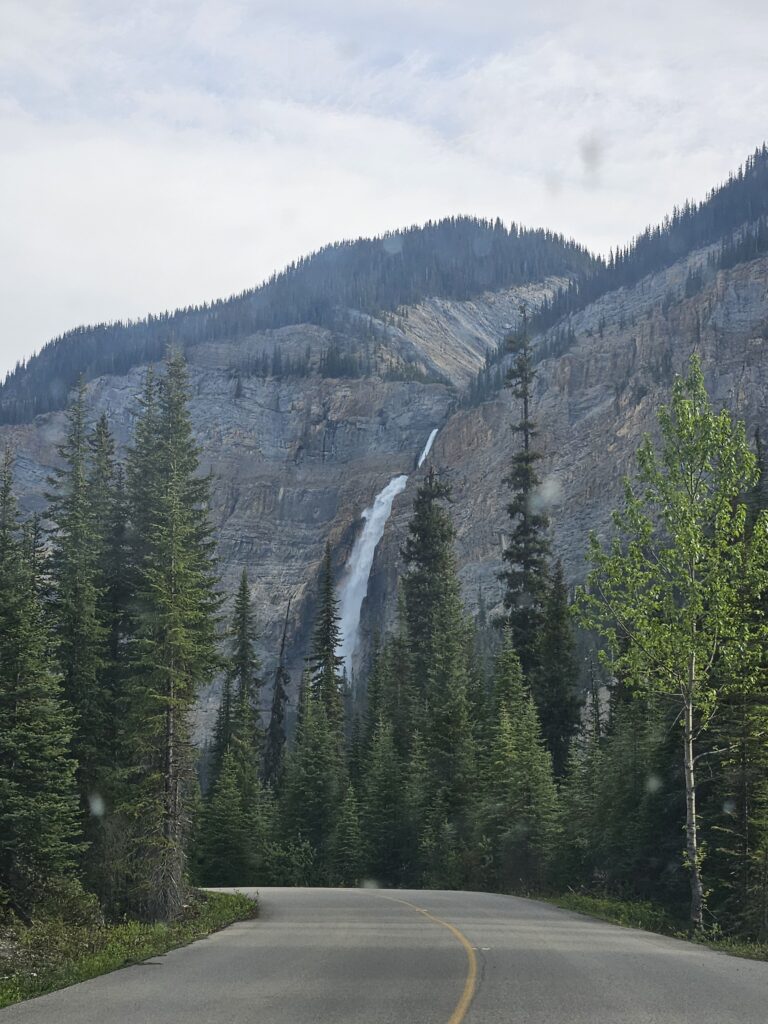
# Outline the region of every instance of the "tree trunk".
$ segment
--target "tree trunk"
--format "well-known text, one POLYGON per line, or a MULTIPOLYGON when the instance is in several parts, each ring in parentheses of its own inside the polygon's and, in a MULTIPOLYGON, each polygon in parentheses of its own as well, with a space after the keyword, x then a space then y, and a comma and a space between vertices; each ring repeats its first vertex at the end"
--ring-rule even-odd
POLYGON ((686 798, 686 849, 690 874, 691 904, 690 917, 693 930, 700 930, 703 926, 703 915, 704 903, 702 879, 700 873, 696 808, 696 789, 693 747, 693 705, 691 697, 686 697, 684 713, 684 759, 686 798))

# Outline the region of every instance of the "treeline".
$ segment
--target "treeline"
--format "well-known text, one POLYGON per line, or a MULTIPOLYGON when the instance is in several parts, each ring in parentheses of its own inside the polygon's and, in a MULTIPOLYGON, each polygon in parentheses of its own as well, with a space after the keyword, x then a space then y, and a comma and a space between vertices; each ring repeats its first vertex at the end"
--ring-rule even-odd
POLYGON ((161 376, 148 371, 131 446, 123 462, 118 459, 106 417, 88 425, 84 384, 80 386, 68 414, 66 436, 59 449, 60 467, 53 476, 45 532, 37 519, 21 523, 13 494, 11 452, 5 452, 0 493, 0 906, 27 921, 39 906, 97 898, 109 915, 168 920, 180 917, 187 889, 187 858, 196 788, 190 714, 199 688, 220 666, 216 627, 219 604, 212 540, 207 518, 208 480, 198 475, 198 456, 187 413, 187 387, 183 360, 172 354, 161 376))
POLYGON ((153 316, 138 322, 103 324, 77 328, 46 344, 40 352, 9 374, 0 389, 0 423, 29 421, 37 414, 65 407, 70 390, 81 375, 87 380, 105 374, 124 374, 134 366, 160 361, 169 344, 184 350, 203 343, 241 338, 262 330, 303 323, 332 327, 348 308, 375 315, 430 297, 464 299, 491 290, 544 279, 548 275, 575 276, 590 270, 596 262, 586 249, 554 233, 468 217, 454 217, 378 237, 332 244, 292 264, 259 287, 228 299, 153 316))
POLYGON ((351 702, 342 670, 330 551, 323 566, 313 647, 301 688, 297 733, 278 770, 256 787, 263 738, 251 746, 222 740, 233 730, 235 697, 226 689, 216 733, 216 764, 197 852, 197 878, 210 884, 355 884, 365 879, 389 886, 461 887, 534 892, 572 888, 653 901, 696 931, 768 937, 768 634, 764 620, 768 585, 768 493, 761 444, 754 455, 739 424, 711 410, 697 362, 660 415, 662 441, 657 452, 647 441, 638 452, 638 479, 615 518, 616 538, 606 549, 592 539, 590 582, 570 609, 561 569, 550 557, 530 402, 534 370, 526 332, 517 338, 508 384, 520 404, 519 445, 509 477, 511 533, 502 568, 505 613, 497 625, 469 617, 460 601, 448 487, 430 470, 417 493, 404 547, 398 629, 377 646, 363 708, 351 702), (579 693, 573 615, 601 639, 602 657, 589 656, 586 693, 579 693))
POLYGON ((169 920, 180 914, 189 880, 208 885, 375 883, 528 892, 576 888, 655 901, 694 930, 768 938, 768 481, 760 438, 752 452, 742 425, 711 409, 697 361, 660 413, 660 444, 644 441, 609 543, 590 539, 591 575, 572 608, 561 567, 553 560, 531 401, 535 370, 524 316, 506 381, 520 416, 511 426, 518 438, 506 481, 509 536, 499 570, 504 600, 498 623, 469 616, 461 602, 448 486, 430 468, 417 491, 404 545, 398 628, 378 644, 363 700, 350 693, 338 652, 340 635, 330 547, 320 571, 315 629, 300 688, 295 735, 285 744, 289 681, 282 647, 273 678, 265 680, 256 657, 256 630, 248 580, 243 574, 225 637, 217 637, 220 604, 207 513, 207 479, 201 479, 187 414, 184 362, 173 354, 161 375, 148 374, 131 447, 121 465, 104 418, 88 427, 82 387, 70 410, 59 470, 51 484, 50 535, 44 536, 36 519, 21 524, 13 498, 10 455, 6 455, 0 489, 0 901, 24 919, 38 902, 83 884, 110 914, 169 920), (201 795, 189 722, 197 688, 223 670, 222 696, 201 795), (601 657, 589 657, 586 693, 574 643, 575 622, 600 639, 601 657))
POLYGON ((700 204, 687 201, 659 225, 651 226, 626 246, 612 250, 606 263, 595 265, 594 271, 580 279, 573 279, 550 300, 545 300, 536 314, 533 323, 535 330, 544 330, 610 292, 622 287, 632 287, 646 276, 668 267, 695 249, 740 235, 741 242, 726 243, 724 249, 732 255, 728 258, 753 258, 755 247, 748 242, 755 229, 741 230, 747 225, 763 220, 763 227, 757 229, 762 239, 765 229, 764 221, 768 213, 768 147, 764 142, 725 183, 712 190, 700 204))

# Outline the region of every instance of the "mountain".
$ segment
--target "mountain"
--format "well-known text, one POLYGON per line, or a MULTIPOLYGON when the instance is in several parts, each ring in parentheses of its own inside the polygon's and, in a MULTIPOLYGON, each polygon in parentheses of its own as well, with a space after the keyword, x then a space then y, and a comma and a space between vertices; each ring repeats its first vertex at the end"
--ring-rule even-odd
POLYGON ((573 281, 599 267, 599 262, 582 247, 548 231, 527 229, 459 216, 375 238, 336 243, 294 263, 257 288, 228 299, 154 316, 135 323, 116 323, 77 328, 46 344, 41 351, 9 374, 0 389, 0 423, 25 422, 39 413, 63 408, 70 389, 81 374, 89 379, 106 374, 122 374, 139 365, 161 359, 169 343, 188 350, 209 342, 243 339, 259 331, 301 323, 333 328, 346 322, 349 310, 377 315, 431 297, 462 299, 556 275, 573 281))
MULTIPOLYGON (((361 527, 361 515, 392 477, 409 473, 374 559, 362 622, 363 640, 393 620, 404 527, 420 472, 415 462, 433 428, 439 428, 430 459, 452 484, 462 584, 471 607, 481 586, 490 606, 499 598, 498 570, 506 531, 504 486, 516 415, 509 394, 500 386, 506 359, 499 345, 523 301, 534 314, 537 373, 533 410, 546 456, 543 495, 552 517, 554 546, 571 581, 582 579, 588 530, 606 531, 640 437, 655 428, 657 409, 694 348, 700 353, 712 395, 754 427, 763 421, 768 382, 768 259, 763 245, 768 187, 766 150, 762 149, 728 182, 695 208, 691 204, 620 255, 602 265, 579 247, 547 233, 528 233, 464 219, 325 249, 247 296, 139 324, 83 331, 56 341, 8 379, 0 394, 7 421, 0 438, 17 450, 19 483, 26 508, 39 508, 63 423, 55 375, 87 373, 92 414, 108 409, 121 444, 127 440, 152 334, 152 358, 160 354, 173 324, 189 356, 194 426, 214 480, 214 517, 225 584, 232 593, 243 565, 249 567, 262 635, 261 654, 272 665, 288 600, 292 596, 289 645, 295 681, 305 654, 318 564, 328 538, 340 573, 361 527), (37 389, 53 409, 30 420, 37 389), (568 293, 574 300, 567 315, 553 319, 552 312, 568 293), (102 351, 95 346, 111 332, 112 340, 102 351), (114 373, 108 359, 128 361, 114 373)), ((200 704, 205 727, 214 699, 207 693, 200 704)))

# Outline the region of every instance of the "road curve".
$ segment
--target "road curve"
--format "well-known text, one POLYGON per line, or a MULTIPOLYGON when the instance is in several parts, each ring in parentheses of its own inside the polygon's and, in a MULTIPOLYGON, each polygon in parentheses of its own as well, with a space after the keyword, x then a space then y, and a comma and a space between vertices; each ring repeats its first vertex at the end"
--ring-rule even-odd
POLYGON ((768 964, 736 959, 691 944, 599 922, 529 900, 486 893, 414 891, 267 888, 260 890, 261 917, 149 961, 1 1011, 0 1022, 27 1024, 765 1024, 768 1020, 768 964))

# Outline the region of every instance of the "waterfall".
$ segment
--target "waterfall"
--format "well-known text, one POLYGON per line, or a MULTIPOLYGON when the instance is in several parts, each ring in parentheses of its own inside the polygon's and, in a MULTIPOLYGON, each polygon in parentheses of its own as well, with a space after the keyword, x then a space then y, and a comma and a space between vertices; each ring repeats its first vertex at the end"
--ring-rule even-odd
MULTIPOLYGON (((337 654, 343 658, 347 673, 351 676, 352 658, 357 646, 361 609, 367 593, 370 574, 375 552, 391 513, 393 501, 405 488, 409 476, 404 474, 392 478, 386 486, 376 497, 372 505, 361 513, 365 525, 356 539, 346 565, 346 575, 340 587, 339 604, 341 641, 337 654)), ((418 461, 419 468, 428 456, 438 431, 433 429, 418 461)))
POLYGON ((426 444, 418 460, 417 466, 420 468, 428 456, 438 432, 438 428, 434 428, 430 434, 426 444))

